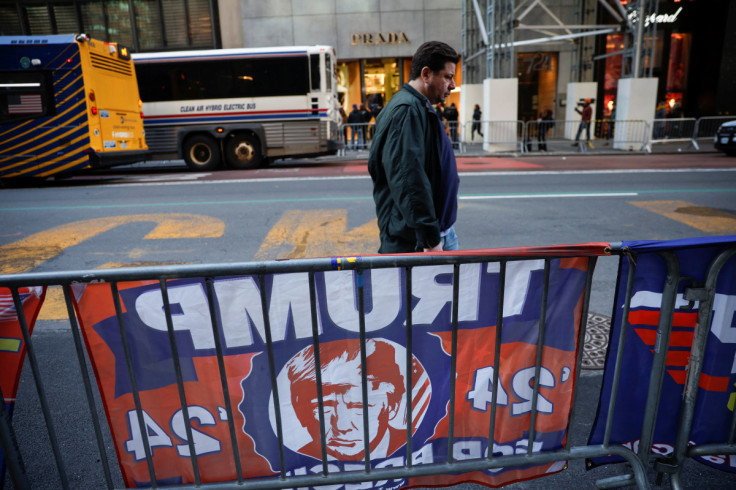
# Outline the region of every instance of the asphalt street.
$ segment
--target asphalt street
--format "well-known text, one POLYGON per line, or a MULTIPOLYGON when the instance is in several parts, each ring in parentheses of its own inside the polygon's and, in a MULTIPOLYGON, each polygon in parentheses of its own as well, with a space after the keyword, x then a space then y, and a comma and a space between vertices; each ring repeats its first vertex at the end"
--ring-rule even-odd
MULTIPOLYGON (((55 429, 58 433, 64 461, 72 488, 101 488, 105 479, 98 466, 99 458, 94 437, 90 433, 91 420, 80 376, 77 354, 67 325, 62 321, 45 321, 37 327, 33 337, 38 357, 43 359, 42 372, 74 382, 61 384, 49 383, 44 385, 50 403, 55 429), (79 441, 74 434, 90 434, 82 438, 83 444, 67 442, 72 440, 79 441)), ((32 488, 47 489, 58 488, 58 477, 43 421, 39 416, 38 398, 31 376, 31 369, 27 364, 21 377, 18 404, 25 407, 16 411, 13 422, 22 454, 31 478, 32 488)), ((602 357, 607 345, 605 339, 610 322, 604 311, 589 316, 589 337, 586 341, 583 369, 576 392, 575 416, 569 438, 572 445, 585 445, 593 423, 602 379, 602 357)), ((627 472, 623 464, 587 469, 583 460, 572 460, 566 469, 554 475, 505 487, 512 489, 596 488, 596 481, 627 472)), ((619 154, 601 149, 595 154, 564 153, 561 148, 556 154, 523 156, 524 162, 539 166, 544 172, 559 169, 573 169, 578 170, 635 168, 636 164, 621 158, 619 154)), ((686 489, 736 489, 736 475, 725 473, 693 461, 687 461, 681 477, 686 489)), ((364 168, 366 154, 358 152, 343 158, 331 157, 305 162, 278 162, 269 170, 313 165, 312 171, 318 174, 325 168, 350 173, 364 168)), ((460 165, 470 169, 503 171, 511 160, 520 159, 518 155, 508 157, 484 154, 480 149, 462 154, 460 165)), ((707 166, 711 168, 735 168, 736 161, 716 153, 702 152, 702 158, 695 162, 675 164, 683 166, 707 166)), ((122 487, 112 442, 108 433, 103 431, 107 458, 113 471, 114 487, 122 487)), ((653 168, 670 168, 674 165, 661 149, 649 158, 653 168)), ((671 488, 668 475, 660 480, 650 468, 649 480, 653 489, 671 488)), ((472 484, 461 484, 458 488, 478 490, 483 487, 472 484)), ((267 175, 269 168, 250 173, 255 177, 267 175)), ((3 490, 13 489, 7 477, 3 490)), ((176 168, 181 162, 173 162, 163 167, 176 168)), ((104 419, 101 406, 97 399, 96 409, 104 419)))

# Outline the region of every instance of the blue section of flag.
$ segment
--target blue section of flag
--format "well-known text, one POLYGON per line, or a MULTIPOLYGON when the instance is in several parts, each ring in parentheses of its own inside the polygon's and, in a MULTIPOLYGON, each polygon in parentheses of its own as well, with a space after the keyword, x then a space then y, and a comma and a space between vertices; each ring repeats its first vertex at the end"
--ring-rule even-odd
MULTIPOLYGON (((653 451, 659 454, 672 453, 678 430, 689 345, 682 345, 683 339, 691 339, 695 329, 683 323, 683 318, 694 323, 698 309, 697 301, 691 309, 682 296, 686 288, 703 288, 710 263, 721 253, 736 246, 736 236, 681 240, 624 242, 622 246, 633 254, 635 268, 625 255, 620 264, 610 342, 597 418, 590 436, 590 444, 603 443, 608 409, 612 394, 615 363, 623 321, 623 310, 628 276, 634 273, 630 322, 624 342, 621 376, 613 418, 610 442, 636 448, 641 435, 645 406, 657 335, 659 306, 667 272, 662 252, 671 252, 676 256, 682 280, 678 286, 678 298, 662 388, 653 442, 653 451)), ((725 442, 733 414, 732 408, 736 375, 732 373, 736 352, 736 318, 733 313, 736 295, 736 259, 732 256, 722 269, 716 283, 713 319, 707 341, 690 440, 697 444, 725 442)), ((701 462, 728 471, 736 471, 727 458, 720 464, 700 458, 701 462)), ((595 465, 620 460, 615 458, 599 458, 592 461, 595 465)))

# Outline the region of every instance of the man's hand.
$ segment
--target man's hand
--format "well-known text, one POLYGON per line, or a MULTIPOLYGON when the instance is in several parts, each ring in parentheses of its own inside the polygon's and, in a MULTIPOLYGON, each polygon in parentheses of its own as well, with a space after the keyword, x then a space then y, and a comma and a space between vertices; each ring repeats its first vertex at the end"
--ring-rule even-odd
POLYGON ((440 242, 435 246, 431 248, 424 248, 423 251, 426 252, 434 252, 443 251, 442 241, 440 239, 440 242))

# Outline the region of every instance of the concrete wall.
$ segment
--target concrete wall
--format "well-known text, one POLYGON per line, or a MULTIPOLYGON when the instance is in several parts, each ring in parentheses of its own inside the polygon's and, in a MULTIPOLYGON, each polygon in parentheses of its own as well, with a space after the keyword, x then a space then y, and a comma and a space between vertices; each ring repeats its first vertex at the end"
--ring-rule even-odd
MULTIPOLYGON (((242 46, 251 47, 327 44, 335 47, 339 60, 388 57, 410 57, 423 42, 430 40, 438 40, 448 43, 460 52, 462 48, 461 25, 462 0, 234 0, 239 2, 240 10, 232 9, 231 15, 239 15, 242 28, 242 46)), ((221 19, 230 14, 221 7, 220 11, 221 19)), ((238 36, 223 32, 223 40, 238 36)), ((220 0, 224 4, 233 0, 220 0)))

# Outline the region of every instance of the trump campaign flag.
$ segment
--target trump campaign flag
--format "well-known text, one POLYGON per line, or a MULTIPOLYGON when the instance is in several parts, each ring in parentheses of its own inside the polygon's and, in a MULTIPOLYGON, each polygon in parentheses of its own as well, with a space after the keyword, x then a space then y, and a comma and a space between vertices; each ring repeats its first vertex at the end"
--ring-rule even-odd
MULTIPOLYGON (((690 302, 682 297, 686 288, 700 288, 704 286, 709 265, 721 253, 736 246, 736 235, 666 241, 623 242, 622 248, 631 252, 632 259, 625 257, 620 262, 611 336, 598 413, 590 438, 590 444, 602 444, 613 388, 615 359, 622 327, 627 283, 630 275, 634 273, 628 321, 629 326, 623 347, 622 368, 613 418, 610 442, 624 445, 637 452, 642 431, 649 378, 653 363, 655 346, 660 340, 658 328, 667 267, 661 252, 674 253, 679 266, 679 282, 669 345, 661 347, 668 349, 651 453, 668 457, 674 450, 688 365, 699 309, 699 301, 690 302)), ((712 318, 708 334, 689 444, 724 443, 730 428, 736 396, 736 289, 736 258, 731 257, 720 272, 716 284, 712 318)), ((696 457, 697 461, 731 472, 736 471, 736 457, 723 455, 696 457)), ((592 466, 619 460, 614 458, 591 459, 592 466)))
MULTIPOLYGON (((26 348, 17 311, 10 289, 0 287, 0 386, 4 399, 5 409, 12 418, 21 371, 26 353, 26 348)), ((35 322, 43 301, 46 289, 45 287, 33 287, 29 288, 21 287, 18 292, 29 333, 32 333, 35 322)), ((0 484, 3 479, 5 465, 3 455, 0 449, 0 484)))
MULTIPOLYGON (((495 261, 459 265, 458 335, 454 438, 449 438, 453 294, 453 265, 412 266, 411 302, 407 304, 406 268, 316 271, 312 285, 307 272, 167 280, 166 285, 171 319, 167 322, 164 298, 158 281, 125 282, 117 285, 120 313, 118 319, 110 284, 75 285, 76 307, 110 425, 126 486, 148 485, 151 479, 142 432, 148 434, 154 476, 159 484, 192 483, 196 478, 174 364, 177 357, 201 482, 235 481, 240 466, 245 478, 322 474, 323 447, 329 473, 364 469, 367 452, 371 468, 404 467, 409 457, 414 465, 447 462, 448 453, 461 460, 527 452, 545 272, 545 259, 512 260, 506 264, 495 433, 489 441, 500 267, 495 261), (361 353, 360 290, 364 301, 365 345, 361 353), (407 353, 407 309, 412 314, 411 353, 407 353), (135 389, 140 397, 141 413, 136 412, 135 389), (407 432, 411 433, 411 454, 407 454, 407 432), (411 404, 411 426, 408 431, 408 399, 411 404), (230 419, 236 431, 232 438, 227 426, 230 419), (366 373, 362 372, 361 356, 365 356, 366 373)), ((533 453, 565 447, 575 376, 579 332, 588 269, 595 257, 558 257, 549 261, 548 287, 533 453)), ((473 481, 495 486, 559 471, 566 465, 560 462, 426 478, 402 479, 365 483, 373 489, 473 481)), ((519 256, 530 252, 513 248, 519 256)))

